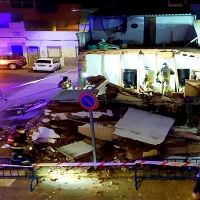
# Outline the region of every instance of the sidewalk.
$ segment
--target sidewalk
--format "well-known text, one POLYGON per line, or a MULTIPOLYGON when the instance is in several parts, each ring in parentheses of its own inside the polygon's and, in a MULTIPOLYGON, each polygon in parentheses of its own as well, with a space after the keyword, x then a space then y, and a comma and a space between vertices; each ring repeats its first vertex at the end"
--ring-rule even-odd
POLYGON ((47 178, 41 178, 39 184, 32 193, 29 190, 29 180, 18 180, 13 183, 10 187, 0 187, 1 194, 0 195, 2 200, 5 199, 12 199, 35 200, 76 200, 86 200, 90 198, 96 200, 192 200, 191 194, 194 183, 193 181, 179 181, 157 180, 149 180, 143 181, 140 188, 136 191, 134 187, 133 180, 128 178, 109 178, 107 181, 103 182, 97 179, 86 178, 82 178, 75 180, 68 179, 62 180, 51 181, 47 178))
POLYGON ((20 105, 28 103, 37 100, 48 100, 56 93, 61 90, 58 86, 59 81, 62 79, 62 76, 68 76, 72 81, 72 82, 76 84, 78 79, 78 75, 77 70, 72 70, 70 71, 58 74, 54 76, 50 76, 46 78, 36 81, 34 81, 29 84, 24 84, 24 86, 5 89, 2 90, 3 96, 5 98, 8 100, 7 103, 2 99, 0 99, 0 105, 1 103, 0 112, 11 107, 15 105, 20 105), (10 95, 11 91, 13 91, 13 95, 10 95))

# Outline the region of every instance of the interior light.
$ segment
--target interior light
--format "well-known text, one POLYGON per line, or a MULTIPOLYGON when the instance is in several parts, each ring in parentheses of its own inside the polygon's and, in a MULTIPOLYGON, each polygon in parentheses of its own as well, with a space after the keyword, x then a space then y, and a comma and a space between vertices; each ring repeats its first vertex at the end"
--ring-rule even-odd
POLYGON ((87 77, 87 75, 84 71, 83 76, 83 77, 87 77))

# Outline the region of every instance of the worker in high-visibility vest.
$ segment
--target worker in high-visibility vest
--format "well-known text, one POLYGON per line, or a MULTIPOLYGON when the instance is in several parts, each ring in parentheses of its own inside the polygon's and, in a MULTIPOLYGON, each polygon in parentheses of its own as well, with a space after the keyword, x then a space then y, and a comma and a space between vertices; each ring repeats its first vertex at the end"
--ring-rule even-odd
POLYGON ((175 74, 175 72, 170 68, 169 67, 166 63, 163 63, 162 67, 158 73, 157 74, 157 80, 156 78, 157 82, 158 82, 162 84, 162 90, 161 92, 163 97, 167 92, 169 92, 170 76, 175 74))
POLYGON ((73 84, 71 80, 66 76, 64 76, 62 80, 59 82, 58 87, 62 88, 63 89, 73 89, 73 84))
POLYGON ((146 73, 145 74, 145 78, 143 84, 144 85, 146 85, 146 89, 149 90, 153 90, 153 85, 155 78, 155 71, 153 70, 149 67, 145 66, 146 73))

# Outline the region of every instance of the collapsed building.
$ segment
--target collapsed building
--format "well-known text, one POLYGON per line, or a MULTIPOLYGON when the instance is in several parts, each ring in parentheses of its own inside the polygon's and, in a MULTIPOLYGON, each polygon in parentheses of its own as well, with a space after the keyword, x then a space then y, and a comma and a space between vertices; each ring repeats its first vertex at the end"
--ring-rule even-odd
POLYGON ((101 75, 106 77, 107 80, 112 83, 126 88, 134 88, 138 93, 141 89, 145 90, 148 89, 148 84, 145 84, 145 78, 147 74, 151 79, 151 85, 150 89, 158 93, 161 89, 161 85, 157 79, 159 79, 158 73, 160 72, 165 63, 174 73, 170 75, 169 83, 170 91, 177 92, 184 92, 185 81, 195 76, 197 81, 200 78, 199 69, 200 60, 199 59, 200 55, 198 51, 193 49, 185 48, 174 49, 164 48, 160 49, 120 49, 116 50, 110 49, 105 51, 97 49, 98 50, 81 50, 78 63, 79 69, 79 84, 83 84, 86 77, 95 76, 101 75))
MULTIPOLYGON (((152 91, 151 95, 144 95, 136 90, 119 86, 108 81, 107 77, 100 76, 92 76, 87 78, 87 84, 74 90, 67 90, 63 89, 52 97, 50 102, 38 102, 27 105, 22 105, 13 108, 11 117, 15 124, 20 123, 26 124, 29 131, 28 136, 29 140, 29 144, 26 149, 26 153, 34 158, 34 162, 64 162, 83 161, 88 162, 93 160, 92 153, 92 145, 88 111, 87 113, 79 104, 78 99, 81 93, 87 91, 95 95, 99 101, 99 107, 93 112, 96 141, 97 157, 97 161, 133 161, 137 159, 153 157, 166 158, 173 156, 180 156, 184 159, 190 157, 199 157, 200 140, 198 124, 200 119, 199 106, 199 98, 194 96, 185 96, 185 92, 173 92, 163 97, 158 91, 152 91), (13 111, 17 113, 21 109, 20 115, 13 118, 13 111)), ((188 84, 195 92, 199 92, 199 83, 191 84, 189 79, 188 84)), ((6 139, 8 131, 6 129, 1 132, 3 135, 1 142, 5 148, 6 139)), ((1 152, 5 156, 10 156, 10 151, 8 147, 1 152)))

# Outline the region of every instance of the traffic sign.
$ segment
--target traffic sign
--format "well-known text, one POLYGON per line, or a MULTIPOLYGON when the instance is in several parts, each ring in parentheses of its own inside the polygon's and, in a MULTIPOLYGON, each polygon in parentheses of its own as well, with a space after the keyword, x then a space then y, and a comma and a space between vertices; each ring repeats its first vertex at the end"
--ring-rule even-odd
POLYGON ((98 100, 95 95, 92 94, 88 92, 86 92, 82 93, 79 97, 79 102, 81 106, 85 109, 90 111, 95 110, 98 106, 98 100))

